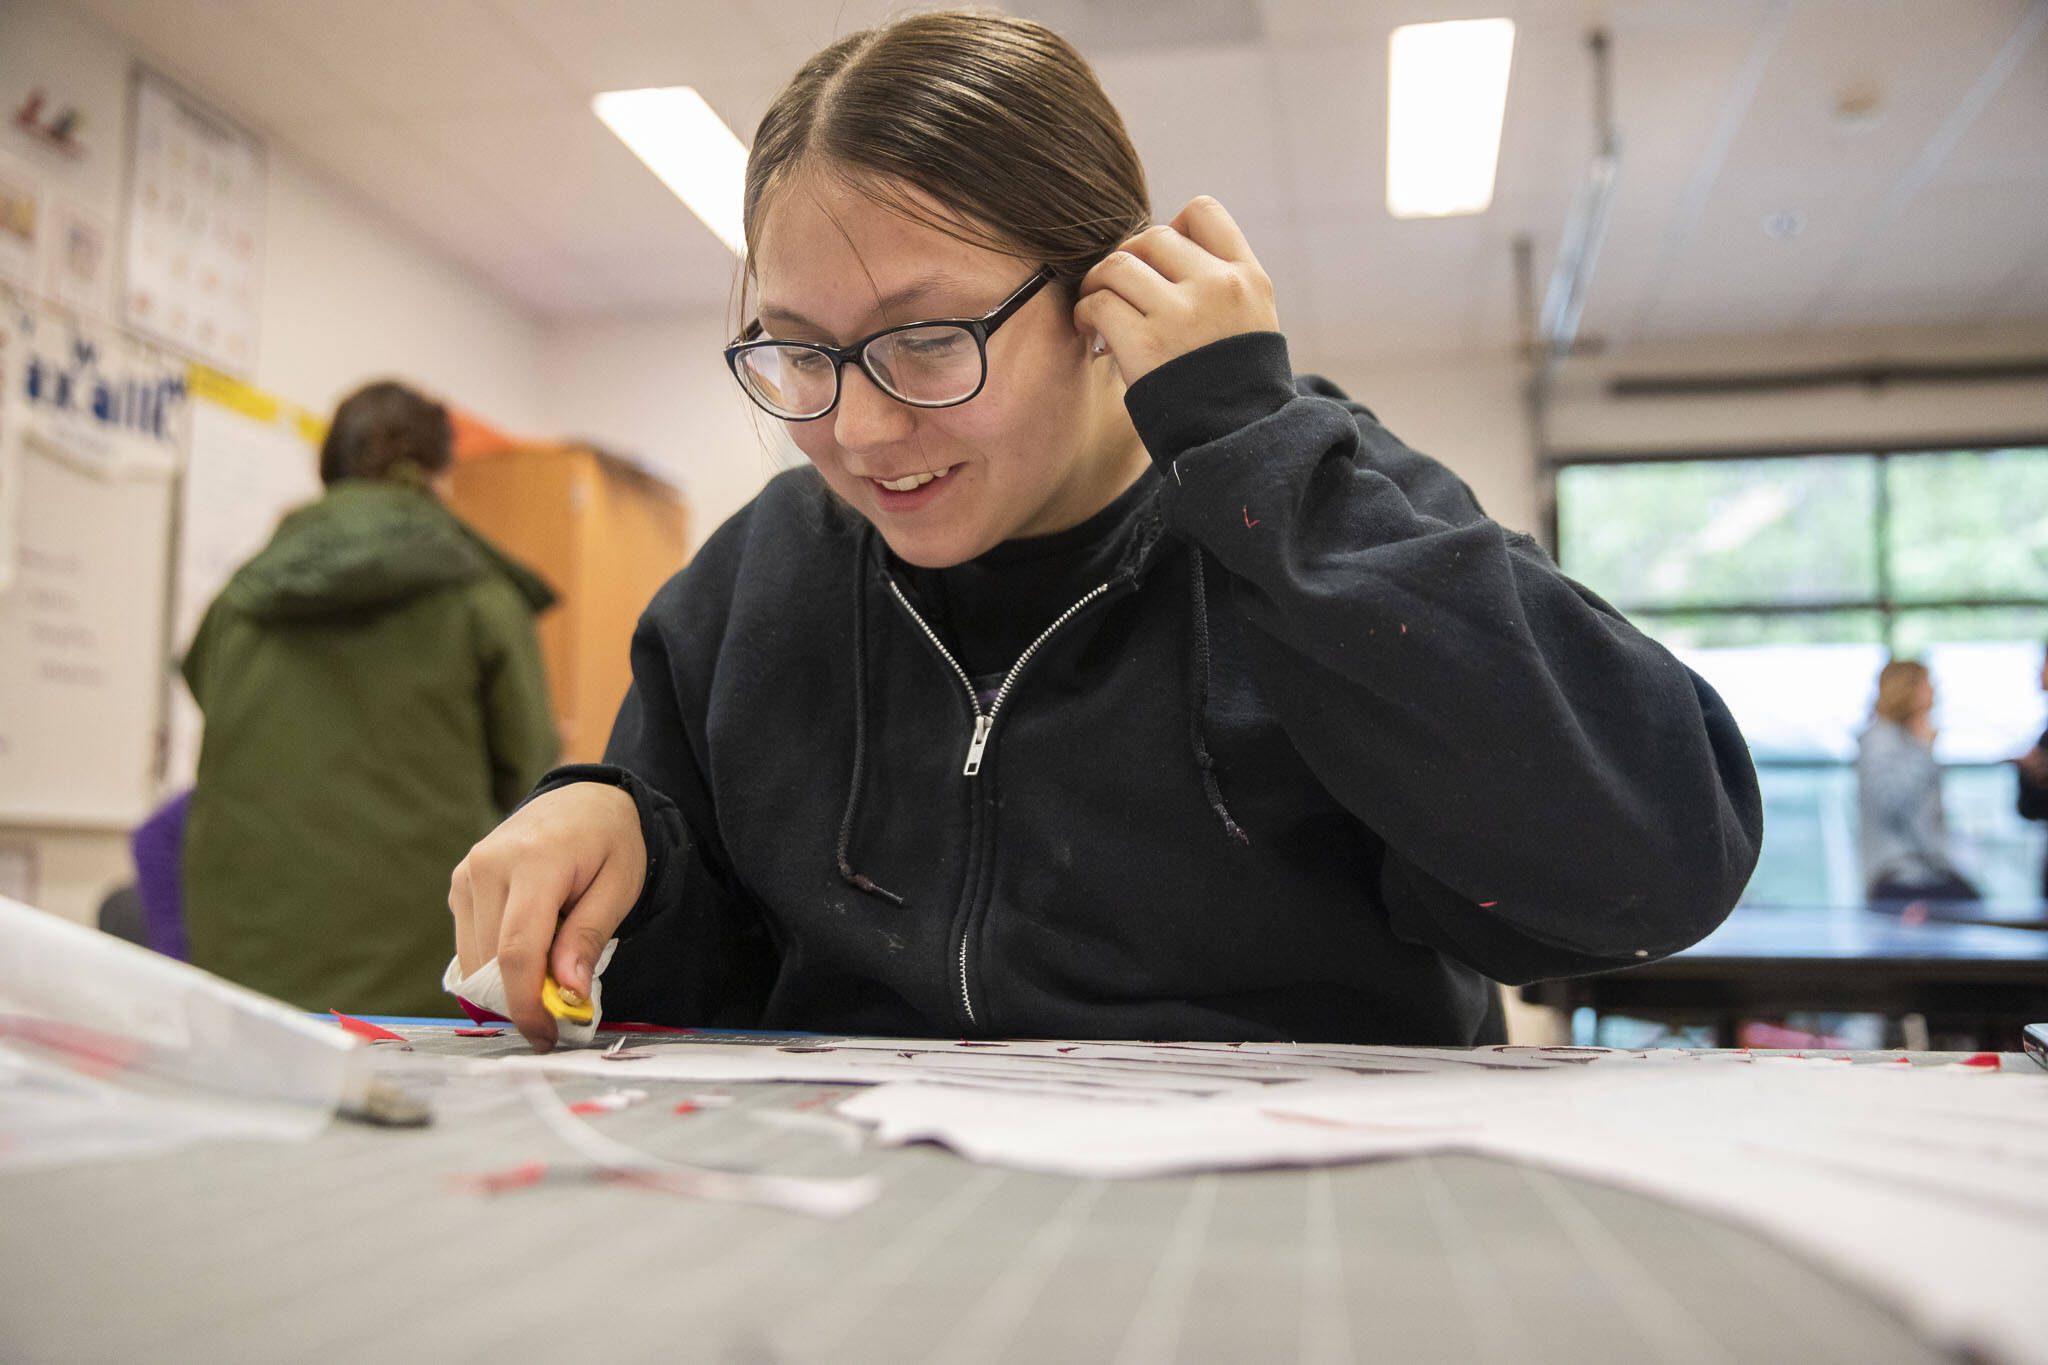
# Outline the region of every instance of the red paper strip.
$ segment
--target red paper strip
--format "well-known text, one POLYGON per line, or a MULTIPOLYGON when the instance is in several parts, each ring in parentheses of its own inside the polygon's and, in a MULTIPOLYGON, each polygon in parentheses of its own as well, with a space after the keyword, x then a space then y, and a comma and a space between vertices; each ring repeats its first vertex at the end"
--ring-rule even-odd
POLYGON ((1957 1064, 1964 1066, 1991 1069, 1997 1069, 2001 1066, 2000 1055, 1994 1052, 1977 1052, 1957 1064))
POLYGON ((547 1177, 548 1169, 545 1163, 537 1161, 497 1171, 455 1177, 454 1181, 459 1186, 481 1193, 498 1193, 539 1184, 547 1177))
POLYGON ((330 1008, 330 1013, 344 1029, 355 1035, 374 1041, 396 1041, 402 1043, 409 1042, 404 1036, 365 1020, 344 1015, 330 1008))
POLYGON ((506 1031, 501 1028, 458 1028, 451 1031, 455 1036, 468 1037, 491 1037, 502 1036, 506 1031))

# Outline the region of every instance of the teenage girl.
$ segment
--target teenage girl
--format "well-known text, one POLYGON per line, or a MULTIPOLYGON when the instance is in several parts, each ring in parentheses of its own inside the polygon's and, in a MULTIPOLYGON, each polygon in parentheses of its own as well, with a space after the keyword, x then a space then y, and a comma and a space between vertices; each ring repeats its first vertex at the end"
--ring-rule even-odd
POLYGON ((1761 806, 1743 738, 1715 693, 1518 535, 1487 519, 1458 477, 1407 447, 1328 382, 1293 374, 1265 272, 1224 206, 1202 197, 1159 226, 1123 125, 1079 54, 1046 28, 1006 16, 938 12, 842 38, 807 62, 766 113, 752 145, 744 197, 752 319, 726 356, 737 381, 809 457, 727 522, 647 607, 632 644, 633 681, 602 764, 559 769, 455 870, 450 896, 463 974, 498 959, 514 1023, 539 1048, 555 1041, 542 974, 583 992, 602 945, 621 940, 603 978, 608 1018, 889 1035, 1310 1040, 1461 1045, 1501 1038, 1495 984, 1626 966, 1687 947, 1725 918, 1756 860, 1761 806))

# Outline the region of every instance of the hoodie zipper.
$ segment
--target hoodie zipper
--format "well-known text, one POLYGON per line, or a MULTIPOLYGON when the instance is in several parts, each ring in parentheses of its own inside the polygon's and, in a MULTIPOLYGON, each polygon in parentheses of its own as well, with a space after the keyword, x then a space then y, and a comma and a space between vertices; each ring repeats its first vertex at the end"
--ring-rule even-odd
MULTIPOLYGON (((1106 581, 1091 590, 1059 616, 1023 651, 1006 675, 993 701, 985 713, 971 679, 954 655, 906 597, 892 576, 887 579, 892 594, 960 680, 976 719, 962 774, 969 779, 977 776, 997 718, 1026 665, 1047 640, 1077 614, 1110 591, 1113 583, 1106 581)), ((963 925, 957 958, 961 1002, 970 1023, 979 1026, 968 983, 968 925, 963 925)))

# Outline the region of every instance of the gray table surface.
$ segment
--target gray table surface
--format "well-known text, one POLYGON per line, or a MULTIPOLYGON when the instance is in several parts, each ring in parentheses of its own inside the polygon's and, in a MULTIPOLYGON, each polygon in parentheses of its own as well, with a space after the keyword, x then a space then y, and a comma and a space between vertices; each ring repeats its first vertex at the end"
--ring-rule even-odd
MULTIPOLYGON (((1750 1233, 1634 1195, 1493 1160, 1443 1156, 1341 1167, 1101 1182, 978 1167, 932 1146, 848 1150, 825 1135, 766 1125, 751 1110, 794 1107, 831 1089, 801 1084, 734 1085, 735 1106, 678 1116, 673 1105, 706 1086, 646 1081, 650 1102, 592 1120, 611 1136, 673 1160, 811 1175, 879 1174, 886 1186, 875 1204, 838 1221, 609 1185, 554 1184, 490 1195, 461 1188, 462 1174, 574 1157, 529 1106, 465 1081, 438 1086, 432 1127, 399 1131, 338 1122, 310 1144, 216 1143, 161 1155, 0 1176, 0 1361, 474 1361, 937 1362, 1600 1362, 1920 1362, 1950 1358, 1910 1333, 1893 1311, 1750 1233)), ((417 1051, 489 1055, 524 1049, 514 1036, 480 1041, 410 1026, 417 1051)), ((572 1102, 606 1087, 563 1078, 556 1089, 572 1102)))

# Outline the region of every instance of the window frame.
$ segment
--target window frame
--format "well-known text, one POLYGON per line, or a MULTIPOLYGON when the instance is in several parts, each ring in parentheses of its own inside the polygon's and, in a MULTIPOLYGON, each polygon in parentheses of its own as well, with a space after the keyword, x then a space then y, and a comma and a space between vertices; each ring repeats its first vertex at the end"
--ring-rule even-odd
MULTIPOLYGON (((1900 616, 1949 610, 2008 609, 2048 611, 2048 596, 1956 597, 1901 600, 1892 592, 1890 460, 1900 457, 2033 450, 2048 463, 2048 433, 2006 439, 1800 445, 1796 447, 1716 447, 1664 450, 1558 451, 1539 459, 1540 501, 1547 544, 1566 573, 1558 493, 1560 471, 1574 467, 1780 460, 1857 456, 1873 459, 1877 478, 1871 528, 1876 596, 1787 603, 1754 602, 1657 606, 1616 600, 1611 604, 1631 620, 1672 616, 1711 617, 1816 615, 1833 612, 1876 612, 1880 622, 1880 644, 1888 653, 1895 650, 1900 616)), ((1778 771, 1850 769, 1850 762, 1805 757, 1755 758, 1757 768, 1778 771)), ((2003 768, 2003 763, 1972 760, 1941 763, 1943 773, 2003 768)))

